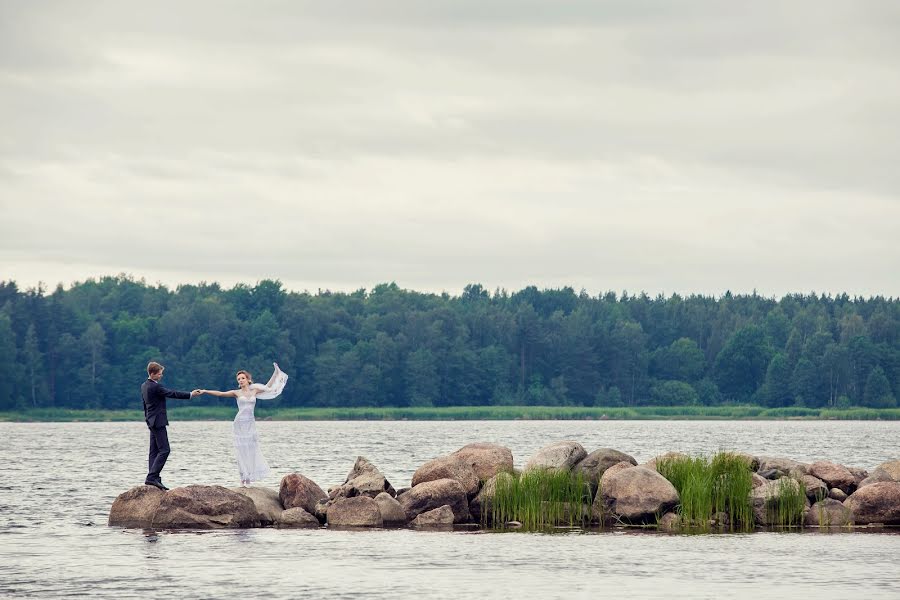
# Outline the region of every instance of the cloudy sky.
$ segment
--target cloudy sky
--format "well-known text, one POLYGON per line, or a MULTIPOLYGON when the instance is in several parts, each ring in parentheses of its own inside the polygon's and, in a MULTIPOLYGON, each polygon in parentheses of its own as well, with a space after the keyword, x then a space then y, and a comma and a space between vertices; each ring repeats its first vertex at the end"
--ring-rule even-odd
POLYGON ((529 285, 653 293, 751 291, 769 295, 811 291, 900 296, 900 3, 868 1, 684 2, 427 1, 315 2, 285 1, 71 2, 1 0, 0 5, 0 279, 53 285, 122 272, 164 284, 217 281, 227 285, 278 277, 290 289, 352 290, 391 280, 406 288, 457 293, 469 282, 514 290, 529 285))

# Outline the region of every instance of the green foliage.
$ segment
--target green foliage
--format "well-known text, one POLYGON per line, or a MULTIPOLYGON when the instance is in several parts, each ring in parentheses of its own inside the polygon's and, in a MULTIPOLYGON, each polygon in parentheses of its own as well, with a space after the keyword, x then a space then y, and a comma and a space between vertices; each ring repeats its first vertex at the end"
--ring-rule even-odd
POLYGON ((497 528, 510 521, 519 521, 525 530, 538 530, 556 526, 583 526, 589 521, 592 502, 590 485, 581 471, 533 469, 520 474, 508 473, 497 477, 494 493, 490 503, 491 509, 483 513, 482 518, 485 524, 492 524, 497 528))
POLYGON ((714 368, 716 379, 720 389, 725 396, 733 401, 742 402, 748 401, 754 394, 763 382, 772 351, 764 331, 758 326, 746 326, 734 334, 716 358, 714 368))
POLYGON ((875 367, 870 374, 866 382, 864 398, 864 406, 872 408, 891 408, 897 406, 897 400, 891 392, 890 385, 882 367, 875 367))
POLYGON ((778 480, 778 489, 766 500, 766 516, 767 522, 770 526, 779 528, 788 527, 796 527, 802 525, 803 519, 803 512, 806 507, 807 500, 805 486, 800 482, 791 478, 784 477, 778 480))
POLYGON ((652 404, 662 406, 675 406, 694 405, 699 403, 699 396, 692 386, 682 381, 665 381, 654 384, 651 388, 650 395, 652 400, 652 404))

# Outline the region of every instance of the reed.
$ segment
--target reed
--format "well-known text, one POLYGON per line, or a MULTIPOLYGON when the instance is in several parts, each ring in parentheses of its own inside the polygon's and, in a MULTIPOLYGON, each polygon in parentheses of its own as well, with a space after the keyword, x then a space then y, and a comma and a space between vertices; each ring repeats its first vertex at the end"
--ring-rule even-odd
POLYGON ((539 530, 559 526, 584 526, 590 519, 591 496, 590 485, 583 473, 552 469, 533 469, 520 474, 508 473, 496 479, 494 493, 490 503, 490 510, 482 511, 482 524, 501 528, 510 521, 519 521, 525 530, 539 530))
POLYGON ((779 479, 777 488, 767 500, 766 505, 766 521, 771 527, 781 528, 797 527, 803 524, 803 512, 806 506, 806 493, 805 486, 800 482, 792 478, 784 477, 779 479))

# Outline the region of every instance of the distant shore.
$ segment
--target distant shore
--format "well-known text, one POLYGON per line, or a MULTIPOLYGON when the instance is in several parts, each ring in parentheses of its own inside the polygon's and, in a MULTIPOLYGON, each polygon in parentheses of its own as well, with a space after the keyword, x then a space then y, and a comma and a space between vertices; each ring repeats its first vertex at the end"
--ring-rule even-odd
MULTIPOLYGON (((336 408, 318 407, 257 409, 257 419, 285 421, 329 421, 336 420, 383 421, 400 420, 431 421, 454 420, 892 420, 900 420, 900 408, 884 409, 855 408, 843 409, 815 409, 795 407, 773 408, 745 405, 718 406, 565 407, 543 406, 471 406, 449 407, 375 408, 336 408)), ((14 411, 0 411, 0 422, 110 422, 143 421, 141 410, 81 410, 50 408, 39 408, 14 411)), ((205 420, 226 421, 234 419, 235 409, 229 406, 189 406, 169 409, 171 420, 205 420)))

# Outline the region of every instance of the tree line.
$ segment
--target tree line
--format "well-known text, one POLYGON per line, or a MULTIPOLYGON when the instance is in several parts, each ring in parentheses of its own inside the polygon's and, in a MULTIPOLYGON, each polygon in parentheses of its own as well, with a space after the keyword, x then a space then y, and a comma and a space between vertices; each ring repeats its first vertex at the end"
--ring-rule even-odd
MULTIPOLYGON (((257 381, 267 380, 275 360, 292 379, 275 406, 372 407, 522 405, 574 406, 709 405, 753 403, 771 407, 895 407, 900 393, 900 299, 795 294, 776 299, 759 295, 681 296, 576 293, 572 288, 489 292, 478 284, 467 285, 459 296, 405 290, 392 283, 350 293, 289 291, 273 279, 226 289, 217 284, 182 285, 173 290, 122 275, 81 282, 49 293, 43 286, 21 290, 13 280, 0 283, 0 410, 48 407, 121 409, 141 407, 138 389, 150 359, 166 364, 165 382, 171 387, 233 389, 236 369, 249 369, 257 381)), ((192 403, 220 404, 221 400, 204 398, 192 403)))

